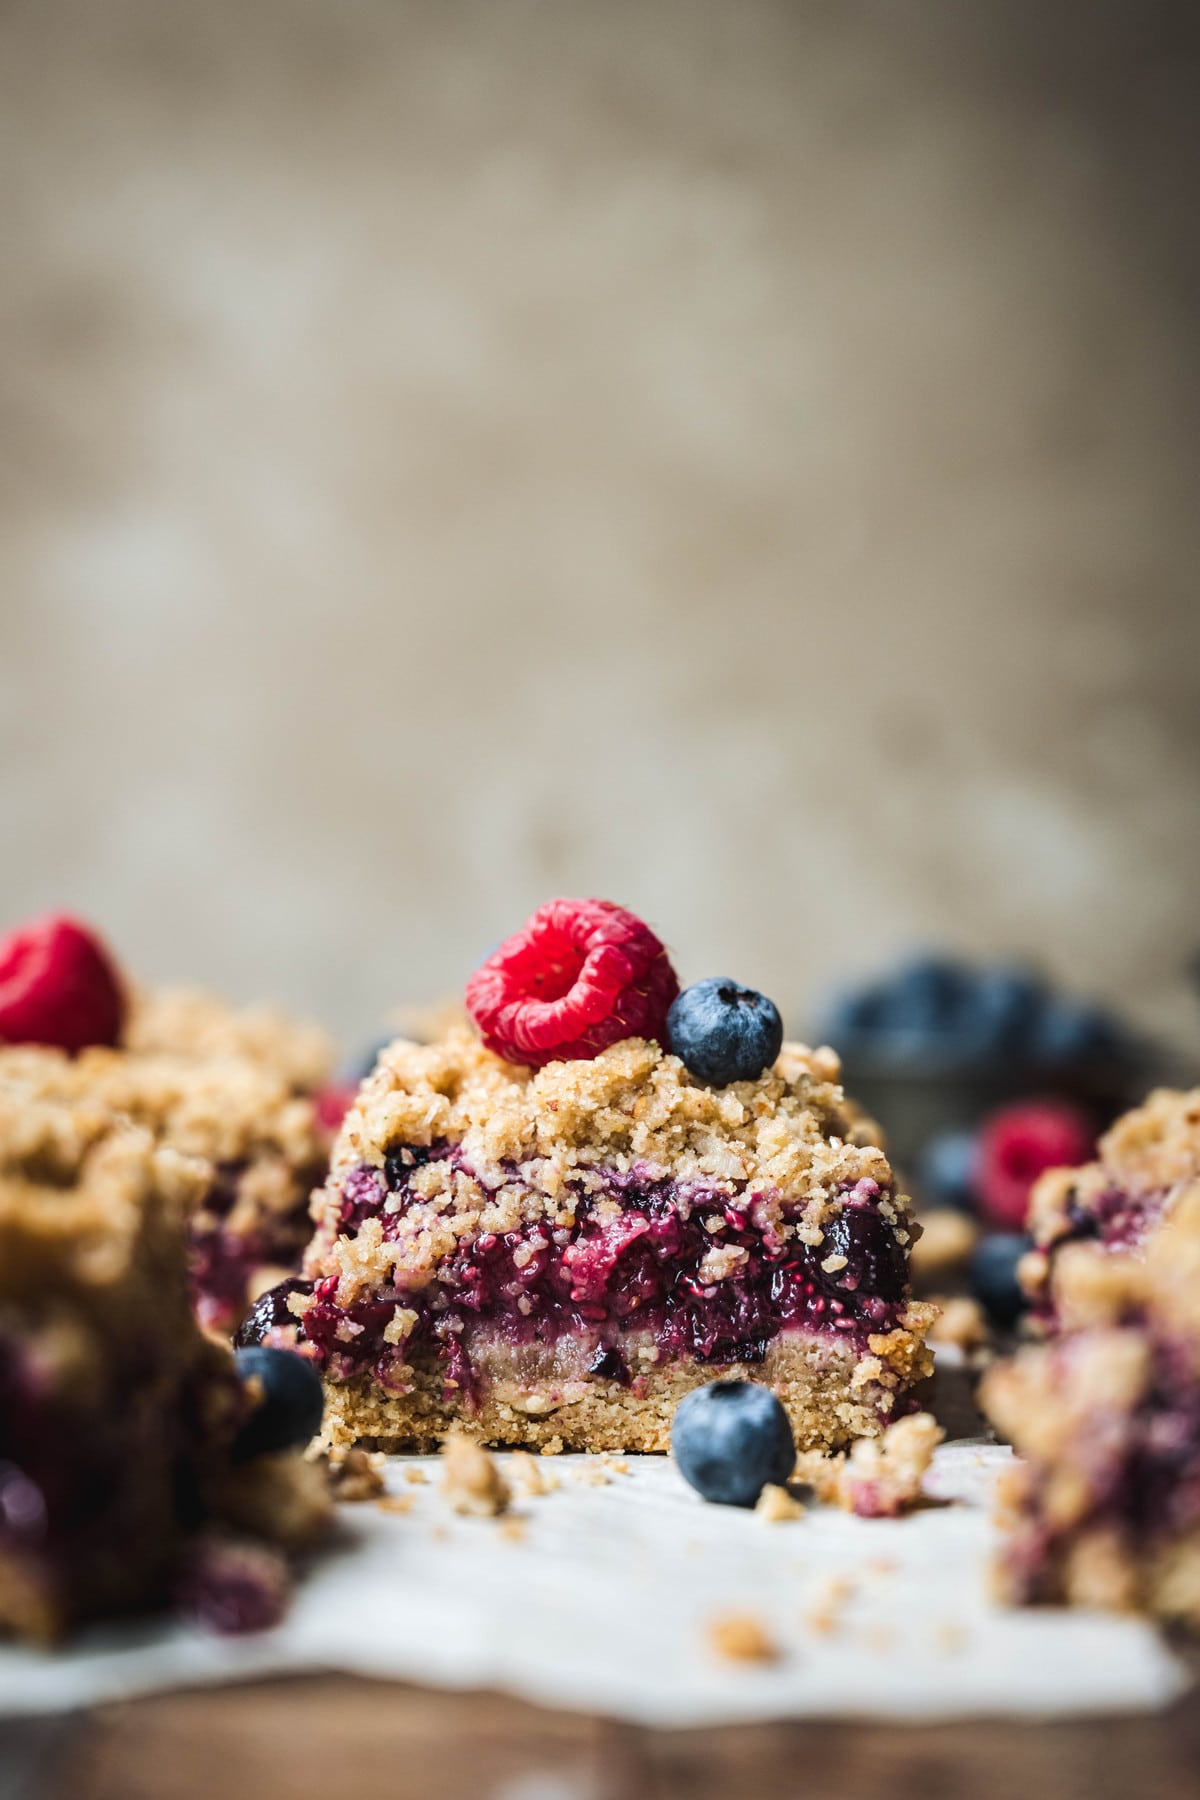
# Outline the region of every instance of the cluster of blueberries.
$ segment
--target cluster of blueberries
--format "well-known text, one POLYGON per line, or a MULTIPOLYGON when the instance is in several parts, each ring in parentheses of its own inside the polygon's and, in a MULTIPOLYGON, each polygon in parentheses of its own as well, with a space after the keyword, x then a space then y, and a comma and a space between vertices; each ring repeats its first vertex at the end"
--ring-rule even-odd
POLYGON ((1016 1057, 1034 1068, 1050 1070, 1072 1067, 1121 1068, 1137 1055, 1138 1045, 1125 1026, 1105 1008, 1055 991, 1037 971, 1022 964, 974 965, 942 955, 921 954, 904 961, 886 976, 839 990, 829 1000, 818 1018, 819 1034, 847 1056, 861 1055, 889 1061, 913 1058, 983 1065, 1016 1057))

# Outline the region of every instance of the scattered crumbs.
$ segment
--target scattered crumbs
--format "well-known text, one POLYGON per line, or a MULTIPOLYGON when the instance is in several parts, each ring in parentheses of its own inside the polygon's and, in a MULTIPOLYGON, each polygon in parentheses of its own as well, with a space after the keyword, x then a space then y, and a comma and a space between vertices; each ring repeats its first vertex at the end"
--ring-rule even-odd
POLYGON ((385 1491, 384 1467, 386 1458, 380 1453, 370 1453, 356 1446, 329 1464, 330 1485, 335 1499, 340 1502, 355 1503, 377 1500, 385 1491))
POLYGON ((609 1485, 609 1475, 597 1460, 590 1457, 572 1470, 572 1479, 578 1485, 597 1487, 609 1485))
POLYGON ((618 1457, 605 1453, 601 1459, 605 1467, 614 1473, 624 1475, 629 1473, 629 1463, 624 1457, 618 1457))
POLYGON ((933 1630, 933 1640, 935 1647, 948 1654, 958 1651, 965 1643, 967 1635, 962 1625, 955 1621, 948 1620, 939 1623, 933 1630))
POLYGON ((754 1663, 771 1663, 781 1659, 782 1653, 777 1643, 760 1620, 752 1614, 728 1614, 715 1619, 709 1624, 708 1635, 710 1646, 719 1656, 732 1661, 754 1663))
POLYGON ((509 1462, 509 1470, 516 1485, 526 1496, 540 1496, 554 1491, 559 1484, 557 1475, 543 1467, 539 1460, 526 1451, 517 1450, 512 1453, 509 1462))
POLYGON ((802 1616, 809 1630, 820 1636, 833 1635, 842 1628, 844 1608, 857 1592, 855 1580, 845 1575, 834 1575, 826 1578, 815 1590, 812 1607, 802 1616))
POLYGON ((754 1509, 755 1515, 768 1522, 781 1522, 802 1517, 805 1511, 803 1504, 792 1496, 784 1486, 769 1483, 764 1486, 754 1509))
POLYGON ((905 1417, 888 1426, 879 1437, 858 1439, 847 1454, 828 1456, 820 1451, 802 1452, 797 1460, 796 1479, 812 1488, 821 1502, 836 1505, 859 1516, 877 1518, 898 1516, 920 1503, 923 1480, 944 1433, 930 1413, 920 1412, 905 1417))
POLYGON ((546 1441, 540 1448, 540 1455, 545 1456, 553 1456, 561 1454, 564 1448, 563 1441, 560 1436, 555 1435, 546 1441))
POLYGON ((451 1434, 445 1441, 441 1454, 443 1469, 441 1490, 456 1512, 479 1517, 496 1516, 506 1510, 510 1499, 510 1491, 493 1457, 479 1445, 457 1434, 451 1434))
POLYGON ((508 1541, 516 1543, 524 1540, 527 1533, 527 1521, 522 1517, 508 1514, 501 1522, 498 1528, 499 1535, 508 1541))
POLYGON ((377 1502, 379 1510, 387 1513, 402 1514, 410 1512, 414 1503, 414 1496, 384 1494, 377 1502))
POLYGON ((426 1485, 429 1480, 424 1469, 418 1466, 411 1466, 405 1470, 404 1477, 405 1481, 411 1485, 426 1485))

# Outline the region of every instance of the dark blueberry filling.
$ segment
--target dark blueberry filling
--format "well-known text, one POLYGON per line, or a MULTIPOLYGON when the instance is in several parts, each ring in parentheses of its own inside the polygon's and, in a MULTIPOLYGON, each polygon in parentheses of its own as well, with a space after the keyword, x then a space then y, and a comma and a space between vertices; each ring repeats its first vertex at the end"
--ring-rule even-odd
MULTIPOLYGON (((161 1346, 130 1340, 104 1375, 104 1392, 78 1394, 40 1357, 35 1336, 32 1346, 0 1335, 0 1552, 20 1557, 37 1583, 71 1610, 79 1596, 97 1609, 125 1605, 140 1579, 142 1600, 149 1606, 166 1600, 171 1558, 181 1533, 196 1525, 206 1512, 207 1455, 214 1442, 212 1373, 202 1371, 182 1385, 169 1418, 163 1418, 159 1370, 161 1346)), ((229 1378, 227 1432, 236 1430, 244 1405, 232 1373, 229 1378)))
MULTIPOLYGON (((1083 1207, 1073 1192, 1068 1201, 1066 1215, 1068 1229, 1049 1246, 1052 1258, 1065 1243, 1098 1242, 1106 1249, 1126 1253, 1140 1251, 1171 1199, 1171 1190, 1159 1189, 1142 1193, 1115 1188, 1106 1189, 1090 1206, 1083 1207)), ((1035 1303, 1035 1314, 1044 1319, 1053 1320, 1055 1310, 1052 1292, 1048 1286, 1035 1303)))
MULTIPOLYGON (((1190 1362, 1161 1343, 1156 1347, 1156 1382, 1130 1416, 1097 1411, 1090 1423, 1091 1440, 1085 1466, 1091 1489, 1086 1524, 1116 1527, 1137 1559, 1149 1559, 1158 1543, 1172 1541, 1200 1526, 1200 1383, 1190 1362)), ((1013 1540, 1008 1551, 1011 1571, 1027 1599, 1036 1599, 1046 1591, 1046 1580, 1060 1541, 1060 1529, 1041 1512, 1042 1494, 1036 1489, 1026 1512, 1025 1527, 1013 1540)), ((1068 1541, 1076 1528, 1063 1533, 1068 1541)))
MULTIPOLYGON (((576 1333, 595 1344, 590 1371, 609 1380, 630 1378, 622 1341, 627 1333, 648 1333, 662 1354, 716 1364, 761 1363, 774 1337, 790 1328, 836 1332, 860 1346, 871 1333, 891 1329, 904 1307, 907 1257, 878 1208, 880 1188, 867 1180, 845 1195, 819 1246, 780 1237, 754 1223, 755 1194, 731 1197, 701 1183, 682 1184, 636 1169, 607 1176, 604 1201, 620 1200, 620 1214, 602 1216, 596 1195, 575 1194, 573 1228, 557 1229, 547 1222, 461 1241, 455 1253, 439 1265, 437 1282, 413 1295, 391 1287, 345 1310, 336 1303, 337 1279, 318 1282, 302 1330, 320 1358, 344 1377, 371 1368, 385 1386, 394 1367, 419 1347, 434 1347, 442 1356, 448 1384, 471 1392, 471 1336, 481 1325, 514 1345, 549 1342, 576 1333), (418 1324, 401 1354, 381 1336, 399 1304, 418 1312, 418 1324), (700 1271, 712 1251, 740 1251, 724 1279, 712 1280, 700 1271), (845 1260, 828 1271, 823 1262, 845 1260)), ((367 1218, 379 1218, 386 1239, 398 1237, 404 1215, 417 1196, 410 1183, 418 1162, 403 1151, 390 1157, 384 1171, 358 1167, 344 1181, 340 1218, 341 1231, 352 1236, 367 1218)), ((463 1166, 458 1150, 443 1146, 420 1154, 420 1161, 449 1160, 463 1166)))
POLYGON ((264 1215, 260 1227, 252 1232, 236 1231, 226 1223, 238 1197, 238 1186, 246 1165, 239 1162, 220 1165, 214 1182, 190 1228, 190 1279, 194 1304, 204 1324, 215 1329, 229 1329, 245 1312, 248 1282, 254 1271, 266 1265, 296 1266, 311 1231, 305 1198, 288 1212, 264 1215))

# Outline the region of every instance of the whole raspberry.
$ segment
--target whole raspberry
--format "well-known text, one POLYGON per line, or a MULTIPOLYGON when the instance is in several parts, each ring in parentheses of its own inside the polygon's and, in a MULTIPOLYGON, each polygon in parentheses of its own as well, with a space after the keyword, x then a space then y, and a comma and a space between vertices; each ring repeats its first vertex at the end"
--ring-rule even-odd
POLYGON ((666 1014, 680 987, 662 942, 634 915, 608 901, 555 899, 539 908, 519 932, 502 944, 469 979, 465 1001, 487 1047, 509 1061, 538 1067, 553 1060, 590 1059, 612 1044, 632 1036, 665 1040, 666 1014))
POLYGON ((82 924, 64 915, 52 915, 21 927, 0 943, 0 1042, 42 1044, 73 1051, 92 1045, 115 1045, 120 1038, 125 1012, 125 998, 115 966, 99 939, 82 924))
POLYGON ((1003 1232, 1023 1230, 1033 1183, 1047 1168, 1079 1165, 1093 1155, 1094 1133, 1086 1116, 1077 1108, 1065 1102, 1047 1100, 1018 1103, 995 1112, 986 1122, 979 1137, 976 1183, 984 1212, 992 1225, 1003 1232))

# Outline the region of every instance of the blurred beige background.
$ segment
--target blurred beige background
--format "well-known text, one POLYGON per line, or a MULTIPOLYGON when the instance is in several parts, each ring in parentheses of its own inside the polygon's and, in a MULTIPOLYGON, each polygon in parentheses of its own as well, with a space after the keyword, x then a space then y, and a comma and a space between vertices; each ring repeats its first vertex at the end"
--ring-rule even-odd
POLYGON ((827 979, 917 940, 1040 953, 1058 975, 1181 1029, 1193 1018, 1179 969, 1200 942, 1200 601, 1197 597, 1197 36, 1193 10, 1148 4, 560 0, 9 0, 0 13, 0 140, 6 196, 0 250, 0 919, 66 903, 101 922, 135 970, 281 996, 351 1034, 395 1000, 456 988, 481 953, 551 891, 609 893, 658 922, 688 978, 726 971, 769 989, 795 1017, 827 979))

